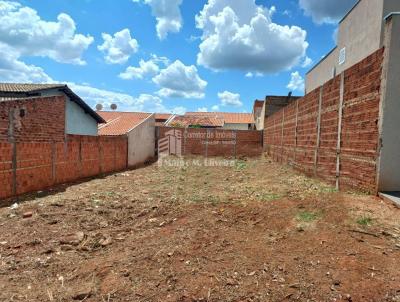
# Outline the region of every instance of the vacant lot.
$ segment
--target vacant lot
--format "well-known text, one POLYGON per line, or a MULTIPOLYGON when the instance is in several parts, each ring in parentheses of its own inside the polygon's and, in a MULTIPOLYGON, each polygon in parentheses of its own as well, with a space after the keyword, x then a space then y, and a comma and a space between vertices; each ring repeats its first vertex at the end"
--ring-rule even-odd
POLYGON ((338 193, 332 188, 317 181, 306 178, 288 168, 272 163, 267 159, 238 161, 234 167, 214 168, 195 167, 179 168, 151 166, 67 187, 62 191, 49 195, 33 196, 18 208, 0 208, 0 301, 224 301, 377 301, 400 301, 400 210, 374 197, 351 193, 338 193))

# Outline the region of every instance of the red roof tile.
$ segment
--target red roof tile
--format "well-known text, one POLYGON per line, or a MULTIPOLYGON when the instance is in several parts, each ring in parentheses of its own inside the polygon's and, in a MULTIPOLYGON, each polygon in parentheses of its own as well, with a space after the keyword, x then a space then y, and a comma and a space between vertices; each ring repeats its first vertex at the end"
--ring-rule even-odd
POLYGON ((150 113, 130 112, 114 112, 98 111, 97 113, 108 123, 99 125, 99 135, 122 135, 126 134, 133 128, 139 124, 151 115, 150 113))
POLYGON ((237 113, 217 112, 189 112, 185 114, 188 116, 203 116, 212 117, 218 119, 222 119, 225 123, 232 124, 253 124, 254 122, 254 118, 253 114, 249 113, 237 113))
POLYGON ((197 115, 199 116, 191 115, 185 115, 181 116, 177 116, 171 121, 169 125, 175 125, 177 124, 183 127, 195 126, 210 127, 221 127, 225 124, 224 123, 223 119, 212 117, 197 115))

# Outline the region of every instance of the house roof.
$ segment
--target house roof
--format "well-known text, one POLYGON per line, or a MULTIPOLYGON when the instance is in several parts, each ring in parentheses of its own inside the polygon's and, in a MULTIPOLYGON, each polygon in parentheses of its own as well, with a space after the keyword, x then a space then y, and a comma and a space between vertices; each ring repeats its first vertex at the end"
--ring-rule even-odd
POLYGON ((217 119, 221 119, 225 122, 223 123, 234 124, 253 124, 254 122, 254 117, 252 113, 239 113, 217 112, 189 112, 185 115, 192 116, 203 116, 212 117, 217 119))
POLYGON ((198 115, 184 115, 182 116, 176 116, 170 121, 169 125, 179 124, 181 126, 185 127, 194 126, 199 125, 197 126, 208 127, 222 127, 224 124, 224 120, 220 118, 206 116, 198 115))
POLYGON ((25 99, 35 97, 40 97, 42 92, 50 90, 57 89, 62 92, 66 94, 70 99, 72 101, 78 104, 84 111, 95 119, 99 123, 103 123, 106 121, 100 116, 88 105, 65 84, 37 84, 15 83, 0 83, 0 101, 10 101, 20 99, 25 99))
POLYGON ((96 112, 107 122, 105 124, 99 125, 99 135, 122 135, 126 134, 136 126, 146 119, 152 115, 150 113, 132 112, 120 112, 114 111, 110 112, 106 111, 100 111, 96 112))
POLYGON ((173 115, 169 113, 155 113, 155 119, 158 120, 162 119, 163 120, 167 120, 173 115))

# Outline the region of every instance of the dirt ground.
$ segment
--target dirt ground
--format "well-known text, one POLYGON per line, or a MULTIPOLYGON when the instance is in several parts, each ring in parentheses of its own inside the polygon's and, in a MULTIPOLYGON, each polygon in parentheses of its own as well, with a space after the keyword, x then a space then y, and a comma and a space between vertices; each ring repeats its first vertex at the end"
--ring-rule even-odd
POLYGON ((0 208, 0 301, 171 301, 221 301, 225 302, 266 301, 400 301, 400 210, 378 198, 355 193, 337 193, 332 187, 305 177, 287 167, 272 163, 268 158, 237 161, 233 167, 160 167, 156 164, 143 168, 60 188, 50 194, 42 192, 31 196, 17 207, 0 208))

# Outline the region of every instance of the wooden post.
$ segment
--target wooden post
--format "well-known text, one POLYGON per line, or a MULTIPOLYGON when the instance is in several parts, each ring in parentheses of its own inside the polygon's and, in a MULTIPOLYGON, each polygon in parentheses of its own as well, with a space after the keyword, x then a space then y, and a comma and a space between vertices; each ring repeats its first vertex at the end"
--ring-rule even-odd
POLYGON ((314 175, 317 176, 318 157, 318 153, 320 145, 320 141, 321 123, 321 112, 322 108, 323 92, 323 84, 320 88, 319 101, 318 109, 317 122, 317 138, 315 151, 314 160, 314 175))
POLYGON ((338 116, 338 134, 337 138, 336 159, 336 189, 339 190, 340 188, 340 163, 341 143, 342 123, 343 112, 344 94, 344 77, 345 73, 343 71, 340 76, 340 95, 339 106, 338 111, 339 109, 338 116))

